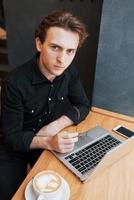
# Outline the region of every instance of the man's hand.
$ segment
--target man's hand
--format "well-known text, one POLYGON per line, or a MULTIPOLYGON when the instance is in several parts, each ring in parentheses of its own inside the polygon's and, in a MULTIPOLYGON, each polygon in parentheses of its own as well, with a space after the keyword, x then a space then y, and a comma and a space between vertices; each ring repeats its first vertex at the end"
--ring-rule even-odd
POLYGON ((78 140, 78 133, 76 132, 70 133, 65 131, 61 131, 61 132, 54 136, 49 138, 48 141, 48 149, 58 151, 56 152, 65 153, 73 150, 75 144, 78 140))
POLYGON ((66 153, 72 151, 74 147, 76 141, 77 143, 78 139, 78 134, 77 132, 73 132, 73 133, 65 131, 62 131, 57 134, 53 136, 44 137, 43 135, 43 137, 39 136, 37 136, 33 138, 33 142, 32 143, 36 146, 34 146, 31 144, 32 145, 31 148, 39 148, 52 150, 62 153, 66 153))

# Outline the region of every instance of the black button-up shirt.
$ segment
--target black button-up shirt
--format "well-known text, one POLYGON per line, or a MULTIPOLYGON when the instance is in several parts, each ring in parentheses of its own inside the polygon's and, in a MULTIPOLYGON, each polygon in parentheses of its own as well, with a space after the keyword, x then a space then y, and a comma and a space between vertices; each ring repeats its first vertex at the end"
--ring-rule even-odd
POLYGON ((28 151, 31 142, 33 138, 40 128, 55 120, 63 115, 67 116, 76 124, 83 120, 89 112, 89 101, 86 96, 80 81, 76 68, 72 65, 69 66, 62 75, 55 78, 53 82, 51 82, 40 72, 36 56, 28 62, 12 71, 7 78, 3 83, 2 88, 2 122, 3 132, 6 144, 12 148, 21 151, 28 151))

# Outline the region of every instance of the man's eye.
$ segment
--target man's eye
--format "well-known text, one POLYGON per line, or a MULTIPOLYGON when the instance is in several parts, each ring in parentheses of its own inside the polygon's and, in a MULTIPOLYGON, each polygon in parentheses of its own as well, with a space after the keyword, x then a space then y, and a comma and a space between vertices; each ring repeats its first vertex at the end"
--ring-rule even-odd
POLYGON ((67 53, 70 54, 74 54, 75 52, 75 50, 68 50, 67 53))
POLYGON ((58 46, 52 46, 52 49, 56 51, 60 49, 59 48, 58 46))

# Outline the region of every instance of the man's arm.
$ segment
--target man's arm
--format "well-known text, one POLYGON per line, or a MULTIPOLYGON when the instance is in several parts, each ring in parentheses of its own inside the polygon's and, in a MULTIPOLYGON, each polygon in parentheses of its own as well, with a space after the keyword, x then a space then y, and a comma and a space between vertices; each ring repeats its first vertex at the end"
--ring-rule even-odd
POLYGON ((65 131, 62 131, 53 136, 38 136, 38 135, 34 137, 30 146, 31 149, 42 148, 40 149, 45 149, 54 150, 61 153, 66 153, 73 150, 75 142, 79 141, 78 140, 78 134, 77 132, 73 132, 73 133, 65 131))
POLYGON ((36 135, 41 136, 53 136, 55 135, 65 128, 73 124, 73 121, 71 119, 64 115, 65 116, 62 116, 56 120, 41 128, 36 135))
POLYGON ((30 149, 40 148, 47 149, 56 150, 56 151, 64 153, 72 150, 74 146, 74 143, 78 141, 78 133, 70 133, 62 130, 66 127, 73 124, 73 121, 71 120, 66 116, 61 116, 60 118, 41 128, 33 139, 30 146, 30 149))

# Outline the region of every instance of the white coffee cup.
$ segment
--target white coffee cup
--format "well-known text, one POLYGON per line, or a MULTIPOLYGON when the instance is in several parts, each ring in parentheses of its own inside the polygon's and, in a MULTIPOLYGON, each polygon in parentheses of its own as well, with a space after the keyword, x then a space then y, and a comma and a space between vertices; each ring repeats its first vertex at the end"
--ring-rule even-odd
POLYGON ((44 170, 35 175, 35 177, 33 179, 33 189, 35 193, 36 197, 37 195, 37 200, 58 200, 62 196, 63 190, 62 184, 62 180, 61 176, 57 173, 53 171, 48 170, 44 170))

